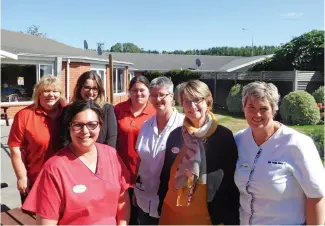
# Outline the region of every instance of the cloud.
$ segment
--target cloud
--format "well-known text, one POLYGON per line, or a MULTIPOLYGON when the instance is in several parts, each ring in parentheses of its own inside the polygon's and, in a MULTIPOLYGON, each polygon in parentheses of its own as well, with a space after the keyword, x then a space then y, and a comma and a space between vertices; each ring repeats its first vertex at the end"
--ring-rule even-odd
POLYGON ((299 18, 303 16, 303 13, 299 12, 289 12, 281 15, 283 16, 283 17, 291 19, 295 19, 299 18))

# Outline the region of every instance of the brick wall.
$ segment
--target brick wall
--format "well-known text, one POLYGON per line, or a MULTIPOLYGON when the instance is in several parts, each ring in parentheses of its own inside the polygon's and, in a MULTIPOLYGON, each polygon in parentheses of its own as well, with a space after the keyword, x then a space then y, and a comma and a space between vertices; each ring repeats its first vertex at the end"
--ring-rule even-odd
POLYGON ((76 85, 77 81, 81 74, 85 72, 90 70, 90 65, 91 64, 87 63, 72 62, 70 63, 69 72, 69 84, 70 92, 69 90, 70 99, 73 95, 73 92, 76 85))

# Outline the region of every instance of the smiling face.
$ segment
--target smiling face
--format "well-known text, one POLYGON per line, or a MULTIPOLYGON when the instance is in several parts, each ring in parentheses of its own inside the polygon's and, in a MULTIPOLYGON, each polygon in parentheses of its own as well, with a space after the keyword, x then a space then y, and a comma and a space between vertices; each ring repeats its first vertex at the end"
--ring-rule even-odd
POLYGON ((131 87, 130 92, 131 98, 131 102, 134 104, 146 104, 148 100, 149 96, 149 91, 148 87, 144 84, 140 82, 137 82, 131 87))
POLYGON ((76 150, 84 150, 89 148, 93 146, 95 143, 98 137, 100 129, 99 120, 98 116, 97 115, 93 110, 89 109, 82 111, 75 115, 72 120, 69 128, 72 144, 76 150))
POLYGON ((60 98, 61 96, 60 92, 55 90, 56 89, 46 89, 40 93, 39 100, 40 105, 44 110, 49 111, 53 110, 59 103, 60 98))
POLYGON ((256 129, 263 129, 267 127, 273 123, 273 117, 272 108, 269 102, 266 98, 261 99, 251 98, 253 97, 248 97, 245 105, 243 110, 244 110, 245 117, 249 125, 253 130, 256 129))
POLYGON ((92 79, 87 79, 83 85, 80 92, 81 92, 80 94, 82 98, 82 99, 87 100, 93 100, 95 101, 97 99, 98 95, 99 88, 97 83, 96 80, 92 79))
POLYGON ((184 94, 183 93, 182 100, 182 105, 185 116, 191 121, 194 126, 197 125, 204 123, 208 110, 208 105, 205 99, 203 98, 191 98, 188 96, 184 94))
POLYGON ((150 100, 157 112, 165 112, 171 109, 173 105, 173 94, 168 92, 170 91, 168 89, 166 86, 161 86, 163 87, 151 88, 150 91, 150 100))

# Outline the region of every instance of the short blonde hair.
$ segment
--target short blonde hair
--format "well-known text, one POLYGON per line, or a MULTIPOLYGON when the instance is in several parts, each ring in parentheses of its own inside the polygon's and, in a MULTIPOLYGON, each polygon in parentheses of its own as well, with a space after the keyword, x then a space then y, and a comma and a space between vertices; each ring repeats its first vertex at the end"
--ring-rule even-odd
POLYGON ((278 105, 280 99, 280 95, 276 86, 272 83, 268 83, 257 81, 255 82, 250 83, 243 87, 242 96, 242 104, 243 108, 245 107, 247 100, 248 97, 258 99, 264 99, 264 98, 270 103, 272 110, 273 115, 275 115, 279 108, 278 105))
POLYGON ((213 104, 213 98, 211 92, 208 87, 205 83, 199 80, 191 80, 187 82, 185 82, 177 86, 178 90, 178 97, 175 97, 179 100, 179 104, 183 102, 183 95, 185 95, 191 99, 192 100, 196 99, 197 98, 203 98, 206 100, 207 104, 209 110, 212 110, 213 104))
POLYGON ((59 78, 55 76, 43 76, 39 81, 34 87, 33 96, 32 98, 34 103, 35 108, 38 108, 39 106, 39 98, 42 92, 50 90, 52 91, 56 91, 60 92, 60 98, 63 99, 62 91, 62 87, 61 82, 59 78))

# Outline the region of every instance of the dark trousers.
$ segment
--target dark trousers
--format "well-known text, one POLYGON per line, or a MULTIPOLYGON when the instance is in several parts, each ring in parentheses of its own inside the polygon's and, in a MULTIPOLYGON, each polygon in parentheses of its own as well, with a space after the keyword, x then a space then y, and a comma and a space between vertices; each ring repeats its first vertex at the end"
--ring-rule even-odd
POLYGON ((132 198, 134 190, 133 188, 129 188, 128 190, 130 198, 130 204, 131 202, 130 208, 131 206, 130 211, 130 218, 129 225, 138 225, 138 218, 137 207, 132 204, 132 198))
POLYGON ((159 218, 157 218, 149 216, 149 213, 145 213, 142 209, 138 207, 137 210, 138 208, 138 215, 139 225, 158 225, 159 223, 159 218))

